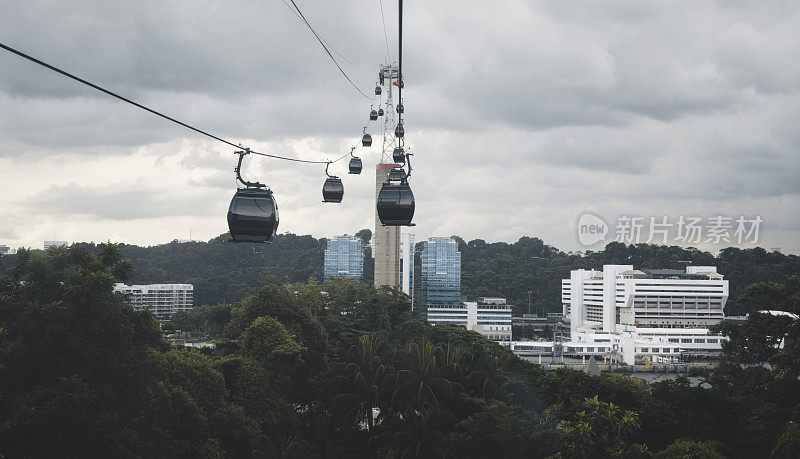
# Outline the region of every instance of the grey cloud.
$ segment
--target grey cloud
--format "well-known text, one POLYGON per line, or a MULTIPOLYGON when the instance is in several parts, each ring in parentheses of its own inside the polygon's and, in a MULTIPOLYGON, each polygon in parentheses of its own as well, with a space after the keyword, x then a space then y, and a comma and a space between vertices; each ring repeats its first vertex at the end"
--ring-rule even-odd
MULTIPOLYGON (((798 60, 800 9, 795 2, 706 2, 689 5, 615 0, 609 2, 473 1, 459 2, 408 2, 404 62, 407 145, 415 151, 413 185, 418 201, 418 235, 456 233, 495 241, 532 233, 569 250, 576 241, 569 231, 579 213, 592 208, 606 216, 630 211, 663 214, 762 211, 780 226, 784 240, 800 230, 794 220, 776 217, 792 213, 799 194, 800 136, 795 124, 800 111, 800 64, 798 60)), ((195 3, 191 6, 160 2, 38 2, 10 3, 0 18, 1 40, 219 135, 272 153, 323 160, 345 152, 360 135, 370 103, 345 83, 303 24, 280 2, 195 3)), ((130 156, 143 149, 176 179, 174 186, 146 186, 126 174, 117 187, 94 187, 89 177, 22 201, 36 215, 52 215, 55 221, 77 213, 88 220, 150 218, 180 226, 182 218, 207 216, 207 234, 224 231, 224 211, 233 189, 234 149, 203 138, 11 56, 0 53, 0 159, 34 166, 70 155, 130 156)), ((345 200, 339 207, 319 203, 324 168, 252 157, 246 161, 245 175, 271 185, 281 205, 282 229, 328 235, 371 224, 379 126, 372 123, 376 146, 356 151, 366 162, 363 176, 348 176, 340 163, 334 170, 345 179, 345 200)), ((364 72, 343 61, 342 65, 360 86, 370 90, 385 50, 377 2, 301 2, 313 25, 364 72)), ((395 12, 386 7, 389 39, 395 50, 395 12)))
POLYGON ((209 214, 208 197, 198 193, 188 194, 173 193, 170 189, 157 189, 137 186, 136 184, 122 184, 111 186, 94 186, 72 183, 64 186, 52 186, 22 202, 22 206, 32 212, 51 214, 81 215, 90 218, 121 220, 129 220, 170 216, 181 216, 203 214, 209 214))

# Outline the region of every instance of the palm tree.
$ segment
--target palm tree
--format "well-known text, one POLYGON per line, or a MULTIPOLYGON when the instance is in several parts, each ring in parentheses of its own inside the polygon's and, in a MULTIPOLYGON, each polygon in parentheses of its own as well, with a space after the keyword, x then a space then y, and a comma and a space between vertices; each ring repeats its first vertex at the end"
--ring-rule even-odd
POLYGON ((441 449, 446 442, 446 437, 439 428, 439 416, 433 412, 426 412, 422 413, 410 413, 401 423, 399 417, 393 417, 385 435, 390 436, 392 445, 397 450, 400 458, 433 457, 442 456, 441 449))
POLYGON ((435 355, 440 366, 440 373, 451 381, 459 389, 464 378, 464 374, 465 370, 463 366, 464 354, 462 347, 451 345, 449 339, 447 345, 438 345, 435 349, 435 355))
POLYGON ((640 428, 640 422, 636 413, 631 411, 621 409, 617 404, 603 402, 597 396, 584 399, 582 410, 575 415, 575 419, 562 421, 558 427, 561 446, 561 455, 565 457, 574 457, 585 458, 614 455, 632 448, 640 450, 639 445, 632 445, 625 442, 640 428))
POLYGON ((397 354, 395 381, 395 388, 392 398, 393 405, 397 406, 407 414, 416 411, 434 410, 438 413, 444 400, 452 398, 453 394, 453 383, 446 376, 436 357, 436 349, 429 341, 423 341, 418 344, 413 342, 397 354))
POLYGON ((344 391, 334 396, 331 400, 334 409, 343 410, 346 420, 354 419, 366 426, 367 430, 372 430, 377 418, 373 414, 375 407, 380 410, 379 417, 384 413, 386 407, 384 402, 388 397, 386 390, 386 381, 387 369, 384 364, 381 355, 388 353, 388 346, 385 341, 374 336, 365 335, 360 338, 358 344, 352 345, 347 354, 347 362, 342 370, 343 374, 337 377, 337 381, 344 387, 344 391))
POLYGON ((504 357, 490 354, 487 348, 479 343, 475 343, 467 360, 468 372, 468 382, 484 397, 492 397, 509 378, 502 374, 500 368, 504 357))

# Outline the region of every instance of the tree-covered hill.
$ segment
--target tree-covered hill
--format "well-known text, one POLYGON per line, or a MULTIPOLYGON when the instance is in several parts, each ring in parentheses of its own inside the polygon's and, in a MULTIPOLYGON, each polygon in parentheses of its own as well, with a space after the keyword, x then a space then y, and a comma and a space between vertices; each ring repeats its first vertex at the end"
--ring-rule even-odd
MULTIPOLYGON (((491 243, 478 239, 467 242, 456 236, 462 256, 462 294, 467 295, 502 296, 515 306, 515 314, 527 312, 530 297, 531 312, 561 312, 561 280, 568 277, 571 269, 601 269, 603 264, 631 264, 638 268, 665 268, 684 269, 687 264, 716 266, 730 283, 730 296, 726 311, 728 315, 744 314, 755 307, 752 301, 739 302, 739 296, 748 285, 761 282, 783 282, 789 275, 800 275, 800 257, 767 251, 761 248, 746 249, 726 248, 716 256, 698 249, 646 244, 628 245, 612 242, 602 250, 583 254, 567 253, 545 244, 539 238, 523 237, 514 243, 499 242, 491 243)), ((307 235, 281 234, 270 244, 230 244, 226 233, 207 242, 172 243, 148 247, 119 244, 120 252, 134 263, 130 283, 190 283, 194 285, 196 305, 225 303, 238 300, 257 291, 265 284, 274 283, 279 285, 323 279, 324 240, 307 235)), ((367 252, 364 280, 371 283, 373 269, 373 260, 367 252)), ((419 254, 423 247, 421 242, 417 246, 415 283, 417 293, 420 287, 419 254)), ((13 263, 14 257, 4 255, 0 260, 0 273, 13 263)), ((368 241, 371 234, 367 229, 357 234, 368 241)))
POLYGON ((133 272, 129 282, 136 284, 159 283, 189 283, 194 285, 195 305, 214 304, 235 301, 255 292, 262 286, 268 284, 284 284, 308 281, 311 277, 322 280, 325 240, 315 238, 309 235, 301 236, 290 234, 277 235, 271 244, 234 244, 226 241, 230 238, 225 234, 206 242, 171 243, 149 247, 121 244, 119 248, 124 257, 133 261, 133 272))

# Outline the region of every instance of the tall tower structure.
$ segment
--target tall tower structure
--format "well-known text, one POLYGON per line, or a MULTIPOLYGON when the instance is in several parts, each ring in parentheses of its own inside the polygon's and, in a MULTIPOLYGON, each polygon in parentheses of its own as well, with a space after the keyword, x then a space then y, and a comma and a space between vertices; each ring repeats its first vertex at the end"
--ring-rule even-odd
MULTIPOLYGON (((376 211, 375 215, 374 250, 375 257, 374 266, 374 282, 375 286, 386 285, 392 287, 400 287, 400 227, 396 226, 383 226, 376 211)), ((389 171, 395 167, 395 164, 382 164, 376 165, 376 201, 382 185, 388 178, 389 171)))
MULTIPOLYGON (((376 205, 375 218, 374 245, 374 286, 385 285, 396 288, 400 287, 400 226, 383 226, 379 218, 376 205)), ((379 67, 379 85, 385 88, 387 97, 385 105, 381 161, 376 167, 376 203, 382 184, 387 180, 389 171, 397 166, 391 159, 392 152, 396 144, 396 140, 394 136, 395 126, 395 109, 392 96, 393 92, 393 83, 398 77, 398 67, 394 64, 384 64, 379 67)))

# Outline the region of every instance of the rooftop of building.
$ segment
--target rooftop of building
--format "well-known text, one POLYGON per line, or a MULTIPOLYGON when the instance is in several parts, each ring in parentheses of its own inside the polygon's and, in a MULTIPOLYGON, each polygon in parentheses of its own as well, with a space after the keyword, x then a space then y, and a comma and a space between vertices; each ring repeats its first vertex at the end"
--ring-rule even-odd
POLYGON ((124 289, 145 289, 158 290, 156 289, 169 290, 193 289, 193 284, 149 284, 133 285, 129 285, 122 283, 116 283, 114 287, 115 290, 124 289))
MULTIPOLYGON (((686 266, 685 270, 683 269, 659 268, 647 268, 642 270, 634 269, 626 269, 617 273, 617 276, 621 276, 625 278, 644 279, 673 279, 698 280, 721 279, 723 276, 717 272, 717 268, 713 266, 686 266)), ((584 272, 588 274, 588 279, 594 279, 598 280, 603 279, 604 275, 603 270, 595 270, 577 269, 572 272, 584 272)), ((627 268, 632 265, 604 265, 604 268, 614 267, 627 268)))
POLYGON ((671 269, 645 269, 646 278, 653 279, 680 279, 701 280, 705 280, 709 279, 709 274, 689 273, 683 270, 671 269))

